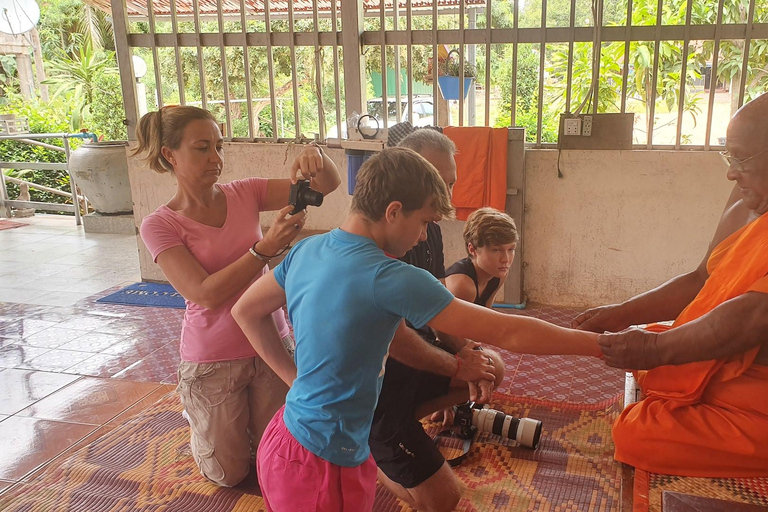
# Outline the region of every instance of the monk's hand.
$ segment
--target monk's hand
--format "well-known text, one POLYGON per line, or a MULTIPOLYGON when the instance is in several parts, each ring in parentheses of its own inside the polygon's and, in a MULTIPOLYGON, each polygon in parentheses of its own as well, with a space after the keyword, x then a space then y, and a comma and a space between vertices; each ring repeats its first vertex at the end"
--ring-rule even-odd
POLYGON ((598 343, 603 353, 605 362, 609 366, 629 370, 647 370, 662 365, 662 355, 657 342, 658 333, 647 331, 633 326, 618 333, 604 333, 598 337, 598 343))
POLYGON ((611 332, 616 332, 620 331, 626 327, 619 314, 619 304, 601 306, 589 309, 583 312, 571 321, 571 328, 598 333, 611 332))
POLYGON ((459 351, 456 355, 458 359, 458 371, 454 377, 467 382, 473 382, 483 380, 489 380, 492 382, 495 380, 493 360, 482 350, 475 350, 476 347, 480 347, 479 343, 472 341, 468 341, 459 351))

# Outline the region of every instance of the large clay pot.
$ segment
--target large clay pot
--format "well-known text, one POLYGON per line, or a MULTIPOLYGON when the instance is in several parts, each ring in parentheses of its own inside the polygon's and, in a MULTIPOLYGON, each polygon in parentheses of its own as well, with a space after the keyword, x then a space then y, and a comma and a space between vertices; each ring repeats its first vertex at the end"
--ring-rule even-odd
POLYGON ((126 142, 87 142, 70 154, 69 167, 77 185, 94 208, 96 212, 103 214, 133 213, 133 205, 127 167, 126 142))

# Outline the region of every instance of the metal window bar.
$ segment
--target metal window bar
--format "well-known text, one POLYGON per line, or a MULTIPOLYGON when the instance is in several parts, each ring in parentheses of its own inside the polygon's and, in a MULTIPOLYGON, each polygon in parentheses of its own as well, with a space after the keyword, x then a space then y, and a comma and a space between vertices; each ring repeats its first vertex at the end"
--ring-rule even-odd
POLYGON ((689 56, 690 34, 690 25, 691 21, 693 0, 688 0, 686 8, 685 31, 685 36, 683 42, 682 54, 680 86, 678 98, 678 112, 675 147, 677 149, 681 149, 682 127, 684 112, 684 105, 686 100, 687 78, 687 61, 689 56))
MULTIPOLYGON (((402 122, 401 105, 400 62, 400 45, 394 45, 394 70, 395 80, 394 80, 396 104, 396 123, 402 122)), ((396 0, 393 3, 393 28, 395 31, 399 31, 399 2, 396 0)), ((411 102, 409 100, 408 105, 408 119, 413 119, 411 102)))
POLYGON ((719 57, 719 49, 721 37, 722 20, 724 4, 724 0, 719 0, 717 14, 712 61, 712 66, 708 106, 705 142, 704 146, 706 150, 710 150, 710 144, 712 124, 712 115, 714 104, 715 93, 717 86, 717 72, 719 57))
POLYGON ((629 72, 629 64, 632 26, 633 0, 627 0, 627 12, 624 43, 624 53, 622 73, 621 113, 626 113, 626 104, 628 88, 629 72))
POLYGON ((297 74, 298 70, 296 62, 296 38, 294 14, 294 0, 288 0, 288 4, 289 40, 289 46, 292 69, 292 81, 293 103, 295 129, 294 136, 298 140, 301 136, 301 128, 299 107, 298 88, 297 74))
POLYGON ((747 76, 748 74, 748 61, 751 43, 751 37, 754 20, 755 0, 750 0, 748 9, 748 13, 746 21, 746 32, 744 40, 743 53, 743 59, 741 68, 741 72, 739 88, 738 105, 739 107, 743 106, 747 76))
POLYGON ((571 0, 570 6, 569 27, 568 57, 567 72, 566 98, 565 111, 570 114, 571 106, 573 72, 574 33, 575 35, 575 20, 576 0, 571 0))
POLYGON ((319 38, 319 21, 317 5, 317 0, 313 0, 312 4, 313 14, 313 28, 314 50, 315 82, 317 101, 319 139, 325 139, 325 116, 323 94, 323 89, 322 56, 319 38))
MULTIPOLYGON (((341 105, 340 90, 341 88, 339 70, 339 59, 338 26, 338 15, 336 3, 336 0, 331 0, 332 18, 333 47, 334 82, 336 110, 336 120, 337 134, 340 140, 342 136, 342 128, 341 105)), ((409 56, 409 66, 410 64, 410 45, 408 46, 409 56)))
POLYGON ((156 42, 157 34, 155 21, 153 0, 147 0, 147 4, 149 28, 152 35, 152 42, 151 49, 157 93, 156 95, 159 110, 164 106, 162 94, 162 81, 156 42))
POLYGON ((652 81, 651 92, 651 97, 645 99, 650 102, 647 110, 649 118, 646 120, 647 126, 647 150, 653 147, 652 143, 655 121, 656 90, 658 81, 658 71, 661 49, 661 28, 663 9, 663 0, 658 0, 657 7, 655 33, 652 81))
POLYGON ((226 124, 226 130, 224 136, 230 139, 232 138, 232 125, 230 104, 228 75, 226 51, 224 44, 224 35, 225 29, 224 24, 222 4, 222 0, 217 0, 218 16, 217 18, 218 22, 219 32, 218 36, 220 51, 222 79, 223 96, 226 124))
MULTIPOLYGON (((246 99, 248 115, 248 138, 253 139, 255 134, 254 129, 253 109, 250 65, 249 44, 243 44, 243 55, 245 86, 246 99)), ((241 16, 240 21, 244 42, 247 41, 247 33, 248 35, 245 0, 240 0, 240 12, 241 16)))
POLYGON ((278 137, 277 119, 274 77, 274 58, 272 49, 272 45, 273 34, 271 29, 270 6, 270 0, 264 0, 265 9, 264 10, 266 38, 266 45, 268 69, 268 76, 270 95, 271 118, 272 126, 272 140, 277 143, 278 137))
POLYGON ((485 98, 484 105, 484 126, 490 126, 490 104, 491 78, 491 51, 492 29, 492 0, 487 0, 486 5, 486 33, 485 56, 485 89, 484 94, 485 98))
MULTIPOLYGON (((406 72, 408 88, 408 119, 413 121, 413 80, 412 57, 412 46, 413 42, 412 37, 409 37, 408 44, 406 48, 407 70, 406 72)), ((412 0, 406 0, 406 29, 408 34, 412 36, 412 0)), ((434 109, 434 98, 433 100, 433 111, 434 109)))
POLYGON ((593 20, 595 33, 596 35, 593 44, 594 59, 593 64, 593 89, 592 112, 597 113, 598 109, 600 82, 600 70, 602 54, 602 34, 604 7, 604 0, 596 0, 595 19, 593 20))
POLYGON ((201 44, 200 19, 200 15, 199 0, 192 0, 194 15, 194 29, 195 27, 194 39, 196 44, 199 79, 201 98, 202 104, 200 108, 207 109, 207 98, 205 80, 206 80, 205 75, 203 57, 203 49, 201 44))
POLYGON ((459 126, 464 126, 464 99, 466 91, 465 90, 465 59, 464 55, 465 51, 465 0, 460 0, 459 19, 460 34, 459 53, 459 97, 458 101, 459 115, 459 126))
POLYGON ((183 75, 183 71, 178 34, 177 5, 176 0, 171 0, 171 19, 172 33, 174 36, 174 45, 173 45, 176 63, 178 88, 179 92, 179 102, 181 105, 185 105, 185 88, 183 75))
POLYGON ((537 107, 537 128, 536 141, 537 147, 540 147, 542 140, 543 108, 544 90, 545 60, 546 56, 546 36, 547 0, 542 0, 541 9, 541 36, 539 62, 538 102, 537 107))
POLYGON ((437 104, 438 98, 442 98, 439 92, 438 74, 439 61, 438 46, 438 11, 437 0, 432 0, 432 24, 431 41, 429 42, 433 48, 433 97, 436 104, 434 106, 434 121, 435 125, 440 126, 441 120, 439 114, 440 109, 437 104))
POLYGON ((517 87, 516 89, 517 77, 518 51, 519 19, 519 0, 513 0, 513 51, 512 74, 511 78, 512 82, 511 115, 511 126, 516 126, 517 94, 517 87))
POLYGON ((380 24, 379 28, 380 38, 381 81, 382 101, 381 106, 382 126, 384 130, 388 130, 388 123, 389 99, 387 83, 387 66, 386 43, 386 27, 385 4, 385 0, 380 0, 379 6, 380 14, 380 24))
MULTIPOLYGON (((623 42, 625 59, 622 74, 621 111, 627 111, 630 47, 632 42, 653 41, 658 48, 660 41, 672 40, 683 41, 684 51, 690 52, 687 48, 691 40, 714 41, 715 48, 712 74, 716 86, 720 40, 724 39, 742 41, 744 45, 743 69, 739 90, 739 103, 743 103, 746 84, 746 65, 748 61, 751 40, 768 38, 768 23, 754 23, 755 0, 749 2, 749 16, 745 23, 723 24, 723 0, 718 1, 718 13, 716 22, 708 25, 691 25, 688 15, 684 25, 661 25, 658 12, 655 26, 632 26, 632 0, 627 1, 627 16, 625 26, 603 26, 602 20, 594 27, 578 27, 572 22, 566 27, 519 28, 519 0, 513 0, 514 24, 512 29, 493 27, 490 15, 490 1, 486 5, 486 25, 485 29, 465 28, 463 21, 459 30, 440 30, 438 24, 438 16, 453 11, 462 15, 465 4, 450 8, 438 7, 437 1, 431 4, 432 30, 413 30, 412 19, 414 15, 428 15, 430 8, 413 9, 410 0, 406 0, 406 31, 400 29, 401 4, 393 5, 391 9, 398 22, 392 29, 386 25, 386 5, 378 4, 375 14, 368 10, 365 16, 379 16, 381 26, 376 31, 362 31, 360 46, 378 45, 382 50, 384 88, 386 88, 386 47, 393 44, 399 51, 403 45, 409 53, 414 45, 432 45, 433 65, 433 97, 439 99, 437 79, 439 61, 437 44, 456 44, 463 50, 464 45, 486 45, 486 123, 490 124, 490 89, 491 80, 488 61, 491 57, 492 45, 511 44, 513 53, 512 78, 513 84, 517 80, 519 44, 532 43, 536 44, 567 43, 569 47, 569 79, 573 81, 572 70, 574 56, 573 45, 578 42, 590 42, 595 40, 595 30, 601 31, 600 43, 623 42)), ((173 47, 178 60, 176 64, 181 97, 184 93, 183 74, 178 72, 182 65, 178 62, 179 48, 196 46, 197 52, 202 104, 207 106, 203 60, 203 49, 207 47, 249 47, 267 47, 270 70, 269 75, 271 96, 274 97, 274 73, 272 45, 291 46, 294 84, 294 115, 298 123, 295 58, 296 46, 334 46, 334 69, 339 70, 338 44, 341 34, 334 19, 334 29, 329 33, 321 31, 316 22, 314 34, 296 34, 291 23, 290 33, 272 33, 269 18, 269 0, 265 0, 266 34, 245 34, 231 37, 220 24, 219 34, 200 33, 201 19, 214 19, 208 13, 201 15, 200 0, 192 0, 194 13, 178 16, 176 0, 172 0, 171 13, 165 12, 162 16, 176 22, 172 33, 156 33, 152 28, 149 34, 118 34, 126 43, 124 48, 150 48, 155 56, 159 47, 173 47), (195 20, 195 34, 178 33, 178 20, 195 20)), ((680 147, 681 127, 679 115, 675 145, 654 145, 652 133, 649 140, 640 147, 680 147)), ((703 147, 709 149, 712 130, 713 110, 710 106, 707 116, 707 138, 703 147)), ((256 14, 242 12, 245 6, 253 11, 255 4, 240 0, 241 10, 237 15, 242 19, 252 19, 256 14)), ((275 101, 272 101, 273 140, 277 140, 278 131, 275 101)), ((514 124, 517 108, 517 91, 513 87, 511 117, 514 124)), ((289 0, 290 11, 278 15, 291 21, 293 17, 293 0, 289 0)), ((572 100, 572 81, 567 88, 566 106, 570 107, 572 100)), ((658 82, 658 50, 654 56, 654 79, 658 82)), ((680 81, 680 99, 685 99, 684 75, 680 81)), ((337 125, 340 120, 340 97, 337 101, 337 125)), ((575 0, 571 0, 571 19, 575 16, 575 0)), ((148 5, 147 16, 159 19, 148 5)), ((409 56, 408 82, 413 79, 409 56)), ((439 109, 435 110, 435 123, 440 124, 439 109)), ((714 104, 714 92, 710 90, 709 104, 714 104)), ((361 78, 345 76, 346 83, 361 78)), ((336 1, 333 0, 332 16, 336 16, 336 1)), ((160 74, 160 65, 155 65, 155 74, 160 74)), ((316 0, 313 8, 319 12, 319 5, 316 0)), ((702 147, 685 145, 687 150, 702 147)), ((463 104, 459 120, 463 122, 463 104)), ((546 143, 540 143, 540 147, 552 147, 546 143)), ((296 13, 300 18, 310 15, 296 13)), ((540 70, 540 84, 544 70, 540 70)), ((412 103, 409 99, 409 117, 412 103)), ((256 121, 249 118, 249 125, 256 121)), ((594 63, 599 70, 599 61, 594 63)), ((158 6, 160 0, 153 0, 158 6)), ((409 84, 409 98, 412 92, 409 84)), ((682 65, 687 66, 687 58, 682 65)), ((129 120, 133 116, 127 112, 129 120)), ((129 134, 133 131, 129 125, 129 134)))

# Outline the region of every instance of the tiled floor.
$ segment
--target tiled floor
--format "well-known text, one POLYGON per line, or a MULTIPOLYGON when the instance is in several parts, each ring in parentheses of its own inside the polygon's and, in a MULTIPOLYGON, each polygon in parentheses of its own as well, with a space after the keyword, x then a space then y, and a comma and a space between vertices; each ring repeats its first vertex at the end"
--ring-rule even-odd
POLYGON ((182 310, 143 308, 96 304, 94 300, 112 290, 140 280, 136 241, 134 236, 87 234, 70 217, 43 216, 23 220, 28 226, 0 231, 0 439, 4 440, 0 454, 0 493, 19 480, 29 479, 49 462, 103 434, 174 389, 182 310))
MULTIPOLYGON (((140 280, 136 242, 133 236, 87 234, 69 217, 43 216, 23 220, 28 226, 0 231, 0 441, 0 492, 41 472, 52 459, 63 456, 108 431, 174 389, 178 362, 178 340, 183 310, 98 304, 95 300, 120 287, 140 280)), ((552 356, 544 357, 523 356, 502 351, 508 371, 499 391, 547 400, 595 403, 623 393, 623 372, 606 368, 602 362, 588 358, 552 356)), ((576 310, 533 305, 524 311, 504 310, 511 313, 535 316, 562 325, 568 325, 576 310)))

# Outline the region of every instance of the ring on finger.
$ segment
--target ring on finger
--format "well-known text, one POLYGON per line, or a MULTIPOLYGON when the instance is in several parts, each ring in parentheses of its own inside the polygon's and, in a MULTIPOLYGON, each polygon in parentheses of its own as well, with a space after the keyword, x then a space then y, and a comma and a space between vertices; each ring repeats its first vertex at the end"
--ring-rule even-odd
POLYGON ((300 227, 300 226, 297 222, 295 225, 294 223, 294 228, 297 229, 301 228, 300 227))

